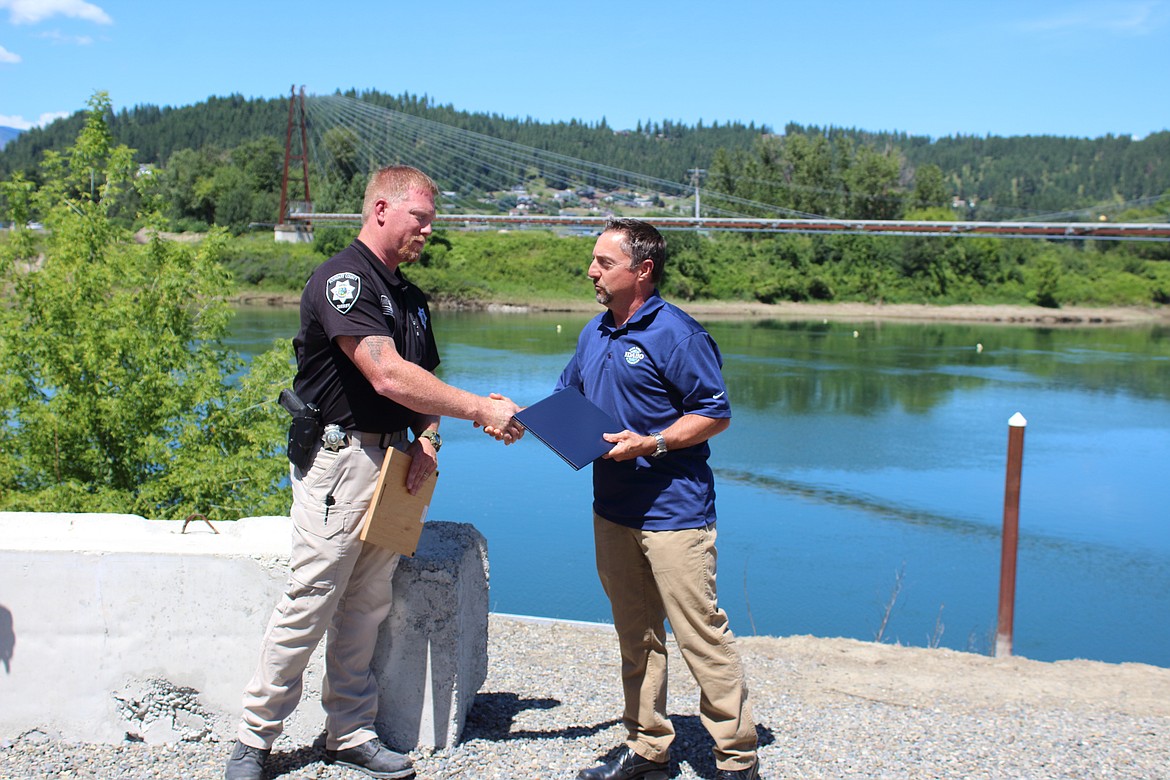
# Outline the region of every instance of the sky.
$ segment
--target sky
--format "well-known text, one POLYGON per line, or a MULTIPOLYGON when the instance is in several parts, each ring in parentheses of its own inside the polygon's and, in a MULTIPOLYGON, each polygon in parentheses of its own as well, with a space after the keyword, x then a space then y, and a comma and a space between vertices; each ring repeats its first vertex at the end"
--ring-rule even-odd
POLYGON ((902 132, 935 139, 951 135, 1144 136, 1170 128, 1170 0, 984 0, 962 3, 914 0, 772 0, 592 0, 400 2, 209 0, 193 3, 145 0, 0 0, 0 125, 26 129, 75 112, 98 90, 108 92, 116 110, 146 104, 181 107, 215 96, 286 97, 294 84, 312 95, 353 88, 422 95, 462 110, 547 121, 606 122, 615 129, 634 129, 639 121, 752 122, 781 132, 787 123, 902 132))

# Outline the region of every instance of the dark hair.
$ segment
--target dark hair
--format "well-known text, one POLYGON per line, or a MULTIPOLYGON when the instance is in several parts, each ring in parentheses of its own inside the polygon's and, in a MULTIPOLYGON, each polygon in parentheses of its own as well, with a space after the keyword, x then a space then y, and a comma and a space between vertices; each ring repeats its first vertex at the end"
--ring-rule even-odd
POLYGON ((604 232, 612 231, 621 233, 623 237, 620 246, 622 250, 631 260, 631 268, 636 268, 644 259, 649 259, 654 263, 650 278, 656 284, 660 281, 666 260, 666 241, 654 226, 644 221, 628 218, 609 218, 605 225, 604 232))

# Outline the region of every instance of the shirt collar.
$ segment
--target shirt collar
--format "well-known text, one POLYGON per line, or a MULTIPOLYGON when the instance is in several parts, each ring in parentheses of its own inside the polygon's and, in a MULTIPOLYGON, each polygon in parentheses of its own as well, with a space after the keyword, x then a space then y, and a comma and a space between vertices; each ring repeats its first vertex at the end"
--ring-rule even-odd
POLYGON ((393 272, 376 256, 372 250, 359 239, 354 238, 353 244, 359 254, 371 265, 375 272, 380 276, 389 284, 396 287, 401 286, 405 281, 397 269, 393 272))
POLYGON ((666 304, 656 288, 653 292, 624 325, 620 328, 615 327, 613 313, 607 309, 601 317, 600 328, 611 334, 623 331, 643 329, 648 326, 658 312, 666 304))

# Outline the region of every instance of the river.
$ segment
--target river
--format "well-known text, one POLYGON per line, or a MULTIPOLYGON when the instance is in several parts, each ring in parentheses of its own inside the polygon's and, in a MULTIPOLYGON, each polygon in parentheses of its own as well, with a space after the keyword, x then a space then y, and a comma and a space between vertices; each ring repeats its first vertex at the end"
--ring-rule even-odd
MULTIPOLYGON (((1039 661, 1078 658, 1170 666, 1170 376, 1170 330, 1160 326, 1060 328, 993 325, 751 320, 706 322, 721 349, 734 417, 730 429, 711 442, 717 487, 720 598, 738 634, 841 636, 989 653, 994 649, 1009 418, 1019 411, 1027 420, 1023 462, 1014 651, 1039 661)), ((506 449, 463 421, 446 420, 438 486, 428 517, 474 523, 489 541, 493 611, 608 622, 608 606, 596 577, 592 551, 589 471, 574 472, 532 436, 506 449)), ((550 393, 588 314, 437 313, 443 380, 477 392, 499 391, 526 405, 550 393)), ((232 345, 247 355, 295 332, 298 313, 293 308, 247 307, 234 320, 232 345)))

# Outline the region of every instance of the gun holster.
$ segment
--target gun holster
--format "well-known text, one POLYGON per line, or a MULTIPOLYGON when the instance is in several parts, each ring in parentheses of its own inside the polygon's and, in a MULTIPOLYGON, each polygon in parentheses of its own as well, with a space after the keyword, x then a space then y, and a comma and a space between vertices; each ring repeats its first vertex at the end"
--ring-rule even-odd
POLYGON ((291 414, 292 418, 288 432, 287 454, 289 461, 304 472, 309 468, 315 447, 321 441, 322 425, 320 410, 313 404, 304 403, 292 390, 286 389, 280 392, 279 403, 291 414))

